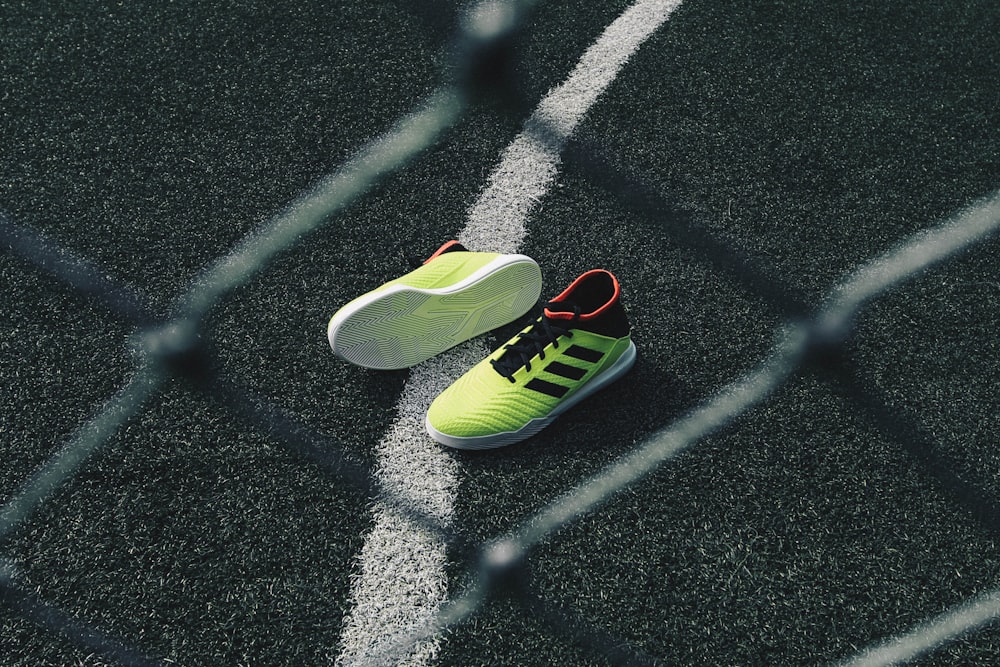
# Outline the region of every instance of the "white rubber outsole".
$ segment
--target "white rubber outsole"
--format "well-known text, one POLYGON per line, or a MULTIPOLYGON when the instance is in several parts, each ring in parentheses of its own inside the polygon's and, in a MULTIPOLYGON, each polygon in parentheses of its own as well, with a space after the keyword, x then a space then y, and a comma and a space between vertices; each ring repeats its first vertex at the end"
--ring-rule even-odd
POLYGON ((498 448, 519 442, 533 436, 553 422, 560 415, 584 399, 620 378, 633 367, 636 357, 636 348, 631 340, 629 346, 614 364, 594 377, 576 393, 559 405, 547 416, 534 419, 518 430, 483 436, 465 437, 453 436, 440 432, 431 425, 429 419, 425 417, 426 430, 434 440, 449 447, 466 450, 480 450, 498 448))
POLYGON ((330 320, 327 331, 332 350, 339 357, 360 366, 376 369, 398 369, 412 367, 464 341, 513 321, 528 311, 538 300, 541 290, 541 272, 535 261, 525 255, 501 255, 463 280, 444 288, 426 289, 397 285, 365 295, 338 311, 330 320))

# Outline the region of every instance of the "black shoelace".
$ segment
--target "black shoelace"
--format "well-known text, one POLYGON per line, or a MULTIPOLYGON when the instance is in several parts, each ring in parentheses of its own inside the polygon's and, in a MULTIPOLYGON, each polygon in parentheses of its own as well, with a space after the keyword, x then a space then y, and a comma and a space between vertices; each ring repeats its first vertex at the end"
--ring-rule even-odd
MULTIPOLYGON (((572 337, 571 327, 578 320, 580 312, 579 306, 573 305, 573 319, 564 327, 556 324, 543 314, 528 331, 519 334, 517 341, 504 346, 506 352, 499 359, 490 361, 492 365, 497 372, 511 382, 515 382, 513 375, 519 369, 523 367, 530 372, 531 368, 531 360, 537 354, 542 361, 545 357, 544 350, 550 342, 558 349, 558 337, 564 335, 572 337)), ((548 307, 556 304, 545 304, 548 307)))

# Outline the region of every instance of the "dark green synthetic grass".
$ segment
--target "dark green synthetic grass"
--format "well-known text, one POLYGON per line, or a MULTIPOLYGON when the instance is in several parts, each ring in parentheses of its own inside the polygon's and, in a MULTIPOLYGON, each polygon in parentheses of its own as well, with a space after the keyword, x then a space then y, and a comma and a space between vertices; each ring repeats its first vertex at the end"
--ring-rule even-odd
MULTIPOLYGON (((536 438, 498 452, 454 454, 463 469, 450 586, 460 591, 477 543, 503 533, 750 369, 767 354, 785 317, 774 301, 743 284, 718 257, 676 230, 694 225, 739 251, 812 310, 848 272, 1000 184, 995 73, 1000 69, 1000 15, 993 3, 869 2, 844 8, 806 0, 755 5, 690 0, 644 45, 588 117, 574 146, 599 146, 604 161, 648 190, 624 197, 594 168, 571 158, 530 222, 525 252, 541 262, 548 297, 585 269, 601 266, 620 276, 640 357, 629 377, 536 438)), ((880 398, 902 427, 881 430, 829 369, 804 369, 765 403, 547 542, 528 562, 532 591, 666 664, 815 664, 840 658, 1000 583, 997 539, 907 447, 925 440, 948 469, 997 497, 998 249, 995 240, 891 293, 866 310, 848 352, 860 388, 880 398)), ((6 96, 0 113, 0 208, 147 294, 161 316, 197 272, 426 95, 438 81, 451 22, 389 2, 283 7, 236 2, 212 7, 183 3, 157 9, 66 4, 46 10, 1 5, 0 76, 6 96)), ((23 587, 152 656, 187 664, 318 664, 334 659, 355 557, 369 525, 367 496, 248 425, 182 380, 172 380, 1 550, 17 565, 23 587)), ((213 312, 205 335, 224 372, 313 428, 321 442, 368 466, 407 374, 367 372, 333 360, 323 335, 326 320, 339 304, 409 269, 406 255, 427 253, 462 227, 465 213, 527 111, 483 100, 434 148, 270 266, 213 312)), ((0 335, 4 497, 128 379, 133 365, 129 325, 18 259, 1 254, 0 275, 6 296, 0 335)), ((441 665, 603 665, 605 660, 502 597, 445 636, 441 665)), ((627 3, 543 3, 521 40, 515 68, 528 106, 564 78, 582 52, 627 3)), ((4 608, 0 612, 0 663, 15 665, 104 664, 102 659, 4 608)), ((995 628, 954 643, 924 661, 928 664, 988 664, 1000 651, 995 628)))
MULTIPOLYGON (((11 98, 4 106, 2 205, 17 222, 37 228, 118 278, 145 291, 162 314, 197 272, 366 140, 377 135, 435 86, 443 34, 430 33, 415 17, 392 5, 285 8, 235 2, 231 7, 175 6, 158 10, 66 5, 46 11, 5 7, 3 78, 11 98)), ((335 650, 351 567, 367 526, 366 497, 283 450, 180 382, 171 382, 6 548, 29 590, 157 657, 189 664, 314 664, 335 650)), ((3 408, 6 443, 5 495, 124 382, 132 362, 125 326, 5 256, 5 308, 3 384, 17 388, 3 408)), ((332 267, 319 260, 312 265, 309 290, 284 276, 282 294, 274 302, 258 291, 239 330, 223 329, 213 344, 242 355, 242 369, 268 369, 268 361, 282 358, 281 386, 268 396, 293 410, 327 439, 347 449, 368 446, 384 431, 402 377, 353 374, 324 355, 328 369, 297 366, 292 351, 323 350, 322 326, 336 300, 315 285, 332 267), (259 331, 275 319, 301 318, 277 348, 259 331), (290 290, 309 295, 308 306, 290 290)), ((3 610, 3 664, 92 664, 99 660, 3 610)))

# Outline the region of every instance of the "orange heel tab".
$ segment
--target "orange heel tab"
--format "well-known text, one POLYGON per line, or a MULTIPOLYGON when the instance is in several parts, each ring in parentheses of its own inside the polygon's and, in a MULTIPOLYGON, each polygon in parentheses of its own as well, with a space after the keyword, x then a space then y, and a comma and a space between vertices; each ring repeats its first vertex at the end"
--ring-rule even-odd
POLYGON ((458 240, 451 240, 445 243, 423 262, 425 264, 448 252, 466 251, 466 249, 458 240))

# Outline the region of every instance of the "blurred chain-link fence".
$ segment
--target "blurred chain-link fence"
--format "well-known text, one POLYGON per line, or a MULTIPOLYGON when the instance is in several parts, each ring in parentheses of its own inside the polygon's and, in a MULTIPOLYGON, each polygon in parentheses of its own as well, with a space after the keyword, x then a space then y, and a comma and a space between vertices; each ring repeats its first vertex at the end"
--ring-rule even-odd
MULTIPOLYGON (((379 497, 395 511, 444 539, 455 539, 454 531, 397 498, 366 471, 288 414, 218 373, 200 337, 207 316, 228 294, 260 272, 275 255, 300 240, 370 190, 381 178, 407 164, 460 119, 468 102, 484 93, 522 103, 509 77, 512 39, 535 3, 525 0, 489 4, 490 12, 471 12, 453 42, 449 80, 381 137, 358 150, 352 158, 209 267, 178 299, 171 318, 158 320, 142 295, 105 277, 96 267, 0 212, 0 234, 5 252, 19 255, 134 324, 138 365, 131 380, 8 500, 0 515, 0 539, 18 529, 129 419, 139 412, 171 375, 184 378, 250 425, 261 426, 275 441, 315 463, 337 481, 379 497)), ((676 242, 697 252, 750 291, 778 307, 789 318, 774 349, 751 373, 721 390, 701 406, 651 436, 638 447, 520 524, 504 539, 480 546, 470 586, 442 607, 435 622, 412 633, 391 638, 370 656, 371 664, 391 664, 408 654, 412 647, 475 614, 490 596, 511 596, 555 633, 590 647, 616 664, 655 664, 656 660, 569 610, 542 599, 533 591, 526 569, 533 549, 569 523, 600 508, 603 503, 767 398, 801 367, 818 367, 843 386, 859 408, 886 436, 897 440, 945 492, 994 532, 1000 532, 1000 506, 996 499, 958 478, 904 420, 864 389, 844 349, 853 332, 857 315, 868 303, 929 268, 983 241, 1000 229, 1000 192, 996 192, 867 264, 833 289, 820 309, 813 308, 754 265, 754 260, 692 224, 671 227, 676 242)), ((85 624, 21 585, 14 565, 0 559, 0 598, 24 617, 104 657, 128 664, 161 664, 139 648, 85 624)), ((843 661, 851 665, 895 665, 1000 618, 1000 591, 992 591, 843 661)), ((599 147, 578 142, 563 156, 639 214, 656 217, 658 195, 653 187, 623 174, 603 158, 599 147)), ((544 136, 544 124, 532 128, 544 136)))

